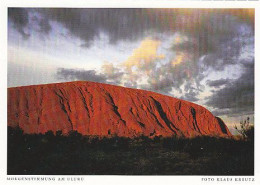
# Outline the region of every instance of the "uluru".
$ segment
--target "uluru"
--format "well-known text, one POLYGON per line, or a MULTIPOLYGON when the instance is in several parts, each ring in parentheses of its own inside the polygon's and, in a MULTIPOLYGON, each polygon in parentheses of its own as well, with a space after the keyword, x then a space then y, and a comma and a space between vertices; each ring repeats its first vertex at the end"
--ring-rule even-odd
POLYGON ((227 127, 221 119, 216 117, 204 107, 190 102, 164 95, 153 92, 93 82, 83 81, 38 85, 27 86, 8 88, 8 126, 15 127, 20 127, 25 133, 32 134, 61 131, 65 135, 71 131, 74 130, 84 135, 95 136, 106 136, 135 137, 143 135, 149 137, 160 136, 167 137, 176 136, 191 137, 203 135, 225 137, 231 135, 227 127))

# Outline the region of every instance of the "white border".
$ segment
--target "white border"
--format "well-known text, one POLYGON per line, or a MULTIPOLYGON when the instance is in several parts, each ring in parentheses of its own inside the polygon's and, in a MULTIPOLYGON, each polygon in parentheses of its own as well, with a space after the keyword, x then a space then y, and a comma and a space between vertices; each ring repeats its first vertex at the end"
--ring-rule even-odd
MULTIPOLYGON (((6 101, 7 99, 7 25, 7 7, 69 7, 80 8, 84 7, 93 8, 111 8, 115 7, 120 8, 197 8, 255 8, 256 27, 255 28, 255 106, 255 126, 256 130, 255 157, 255 182, 216 182, 216 176, 84 176, 84 182, 76 182, 79 184, 109 184, 113 185, 118 184, 130 185, 139 184, 165 184, 163 185, 188 184, 196 185, 199 184, 246 184, 260 184, 260 166, 259 155, 260 157, 259 145, 260 133, 258 124, 260 120, 258 113, 260 113, 259 105, 260 101, 260 91, 258 83, 260 76, 258 72, 260 68, 259 59, 260 43, 259 39, 260 33, 259 18, 260 20, 260 7, 259 1, 198 1, 154 0, 44 0, 40 1, 26 0, 0 0, 0 22, 1 26, 0 33, 0 79, 0 117, 1 121, 0 126, 0 150, 1 148, 0 157, 1 157, 0 164, 0 184, 34 184, 39 183, 56 184, 60 184, 60 182, 23 181, 7 181, 6 169, 7 163, 6 164, 7 154, 6 150, 7 146, 6 133, 7 115, 6 111, 7 105, 6 101), (201 181, 201 177, 206 178, 214 178, 215 182, 205 182, 201 181)), ((61 184, 71 184, 72 182, 66 181, 61 184)), ((237 176, 225 176, 233 179, 237 176)), ((61 176, 55 176, 56 179, 61 176)))

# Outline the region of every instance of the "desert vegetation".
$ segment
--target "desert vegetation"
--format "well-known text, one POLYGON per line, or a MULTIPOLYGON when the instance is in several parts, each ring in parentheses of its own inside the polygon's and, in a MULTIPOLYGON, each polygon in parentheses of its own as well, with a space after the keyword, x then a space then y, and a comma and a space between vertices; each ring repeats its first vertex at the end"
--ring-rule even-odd
POLYGON ((132 139, 119 137, 105 138, 91 137, 83 136, 77 132, 73 131, 67 136, 63 136, 61 130, 55 133, 49 132, 42 134, 24 134, 21 129, 8 127, 8 174, 11 175, 40 175, 54 175, 58 174, 65 175, 86 175, 90 174, 123 175, 254 175, 254 144, 253 140, 247 139, 237 139, 210 137, 196 137, 191 139, 170 137, 172 138, 155 137, 152 139, 145 137, 140 137, 132 139))
POLYGON ((239 127, 235 125, 234 127, 237 132, 240 134, 237 136, 242 138, 240 139, 247 140, 253 141, 254 139, 254 125, 250 124, 250 119, 248 116, 245 120, 241 120, 239 126, 239 127))

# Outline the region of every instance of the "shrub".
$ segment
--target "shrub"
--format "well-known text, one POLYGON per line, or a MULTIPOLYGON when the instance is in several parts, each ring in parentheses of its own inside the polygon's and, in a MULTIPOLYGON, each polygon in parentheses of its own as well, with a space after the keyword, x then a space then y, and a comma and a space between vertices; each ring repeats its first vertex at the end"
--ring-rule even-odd
POLYGON ((237 132, 242 135, 242 138, 246 140, 250 140, 253 141, 254 139, 254 126, 252 125, 250 125, 250 119, 248 116, 247 119, 243 120, 240 121, 240 128, 239 128, 236 126, 234 127, 237 132))

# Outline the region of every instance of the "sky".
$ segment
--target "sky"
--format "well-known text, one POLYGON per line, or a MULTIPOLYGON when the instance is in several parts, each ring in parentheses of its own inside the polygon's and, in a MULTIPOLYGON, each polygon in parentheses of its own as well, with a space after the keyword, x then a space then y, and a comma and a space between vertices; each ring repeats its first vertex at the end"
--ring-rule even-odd
POLYGON ((8 87, 42 84, 61 82, 83 80, 112 84, 121 86, 148 90, 200 104, 208 109, 216 116, 222 118, 231 129, 239 122, 249 116, 252 124, 254 120, 254 9, 136 9, 52 8, 8 8, 8 87))

